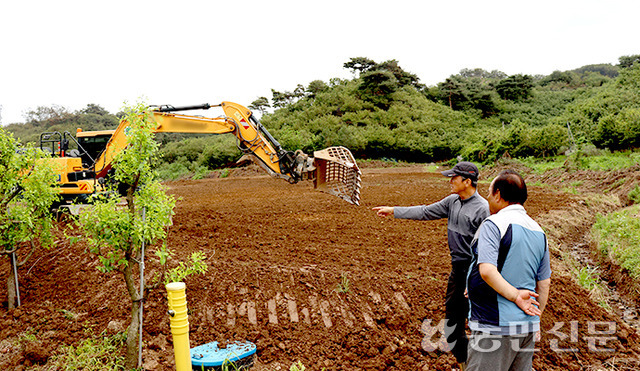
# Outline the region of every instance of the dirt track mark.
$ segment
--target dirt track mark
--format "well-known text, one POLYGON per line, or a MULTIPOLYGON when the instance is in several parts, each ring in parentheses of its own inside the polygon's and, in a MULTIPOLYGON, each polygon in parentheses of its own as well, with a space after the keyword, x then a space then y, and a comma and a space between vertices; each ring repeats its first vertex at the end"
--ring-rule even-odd
MULTIPOLYGON (((374 311, 369 304, 363 303, 360 308, 355 311, 347 305, 331 299, 318 299, 317 295, 309 296, 306 301, 299 300, 289 295, 282 296, 279 292, 274 298, 269 299, 262 305, 253 301, 244 301, 238 304, 230 302, 221 303, 225 313, 219 313, 228 327, 233 327, 237 325, 239 320, 245 320, 257 327, 260 323, 259 318, 266 318, 269 325, 283 325, 287 323, 296 324, 303 323, 308 326, 317 324, 321 324, 328 329, 334 327, 337 320, 349 327, 356 327, 360 324, 375 329, 374 311), (260 311, 255 308, 265 308, 260 311)), ((373 305, 385 311, 392 311, 392 306, 397 310, 411 311, 410 306, 403 292, 395 292, 388 301, 384 301, 379 293, 371 292, 370 295, 373 299, 373 305)), ((214 322, 215 315, 214 310, 208 308, 205 315, 208 322, 214 322)))

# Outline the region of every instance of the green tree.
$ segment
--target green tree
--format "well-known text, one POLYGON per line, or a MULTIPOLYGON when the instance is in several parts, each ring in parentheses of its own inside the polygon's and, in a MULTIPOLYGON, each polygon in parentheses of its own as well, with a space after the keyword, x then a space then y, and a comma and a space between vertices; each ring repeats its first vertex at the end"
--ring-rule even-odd
MULTIPOLYGON (((25 114, 26 122, 18 124, 13 124, 6 127, 7 131, 12 132, 16 138, 20 138, 25 143, 32 143, 37 146, 40 138, 40 134, 44 132, 51 132, 56 131, 62 133, 66 131, 70 133, 75 133, 78 128, 85 130, 100 130, 115 129, 119 122, 118 117, 108 112, 100 106, 95 104, 89 104, 84 108, 74 112, 69 112, 66 108, 55 105, 49 107, 45 106, 40 106, 35 109, 31 110, 25 114)), ((75 144, 71 142, 71 148, 75 148, 75 144)))
POLYGON ((552 156, 557 155, 560 149, 568 147, 569 143, 568 133, 566 128, 559 125, 550 124, 540 127, 532 128, 530 127, 526 129, 520 143, 513 149, 512 153, 517 156, 522 157, 526 157, 530 156, 541 157, 552 156))
POLYGON ((489 76, 500 76, 497 71, 489 73, 481 69, 473 70, 462 70, 459 74, 451 76, 438 85, 439 93, 436 94, 440 101, 446 104, 451 108, 455 110, 479 110, 483 117, 488 117, 496 113, 496 108, 494 100, 495 90, 493 87, 493 77, 489 80, 489 76))
POLYGON ((492 80, 501 80, 507 77, 506 73, 496 70, 490 72, 480 68, 470 69, 465 68, 460 71, 459 74, 461 77, 468 78, 476 78, 492 80))
POLYGON ((619 66, 622 68, 628 68, 632 67, 636 64, 640 64, 640 54, 636 54, 636 55, 623 56, 619 57, 619 66))
POLYGON ((388 71, 392 73, 396 79, 399 86, 402 87, 410 85, 418 87, 419 85, 419 78, 414 74, 408 72, 404 70, 399 66, 398 62, 394 59, 377 64, 373 67, 369 69, 369 71, 376 70, 381 70, 388 71))
POLYGON ((585 86, 596 87, 602 86, 602 85, 611 80, 611 78, 607 76, 597 72, 590 71, 586 71, 582 76, 583 83, 585 86))
POLYGON ((134 106, 125 108, 126 119, 129 123, 130 130, 128 134, 129 144, 127 148, 116 156, 114 163, 115 179, 120 183, 126 185, 126 194, 123 208, 121 200, 113 195, 96 196, 92 208, 80 214, 78 222, 81 232, 85 236, 91 252, 96 254, 101 264, 98 268, 103 272, 119 272, 124 279, 131 302, 131 322, 127 332, 126 349, 126 368, 131 369, 137 367, 141 305, 151 289, 156 288, 162 281, 166 259, 169 253, 163 242, 166 237, 166 229, 170 224, 176 199, 166 193, 166 188, 156 178, 151 166, 158 150, 158 143, 153 139, 152 130, 155 124, 149 113, 145 112, 146 105, 140 103, 134 106), (153 250, 162 269, 159 280, 144 285, 143 293, 139 292, 139 275, 136 271, 142 261, 141 248, 143 243, 153 250))
POLYGON ((496 90, 502 99, 514 101, 523 101, 532 96, 533 86, 533 78, 528 75, 516 74, 500 81, 496 85, 496 90))
POLYGON ((581 75, 583 75, 590 72, 595 73, 610 78, 616 78, 619 74, 619 68, 610 64, 595 64, 591 65, 586 65, 581 67, 574 70, 573 71, 581 75))
POLYGON ((368 70, 376 64, 376 62, 368 58, 364 57, 352 57, 348 62, 344 62, 343 67, 350 70, 354 75, 358 75, 368 70))
POLYGON ((292 96, 296 99, 300 99, 304 97, 305 95, 305 88, 303 85, 299 84, 298 84, 292 93, 292 96))
POLYGON ((565 89, 567 88, 574 89, 582 85, 582 81, 578 73, 571 71, 554 71, 553 73, 543 78, 539 83, 542 86, 549 86, 555 89, 565 89))
POLYGON ((416 75, 403 70, 396 60, 389 60, 381 63, 377 63, 367 58, 359 57, 353 58, 343 66, 350 69, 354 72, 354 75, 357 71, 360 75, 358 79, 360 82, 357 88, 359 96, 362 100, 372 103, 377 107, 383 109, 387 109, 393 100, 392 94, 402 87, 411 86, 421 90, 423 86, 419 84, 419 79, 416 75))
POLYGON ((636 108, 627 108, 618 113, 613 113, 606 116, 599 120, 597 129, 594 135, 594 144, 600 147, 605 147, 614 150, 620 150, 640 147, 640 107, 636 108))
POLYGON ((53 125, 58 124, 69 118, 73 114, 64 107, 57 105, 50 106, 39 106, 26 112, 25 118, 28 123, 40 122, 44 122, 49 126, 53 125))
POLYGON ((263 96, 261 96, 252 102, 248 107, 248 108, 259 111, 262 115, 264 115, 267 109, 271 107, 267 98, 263 96))
POLYGON ((320 80, 313 80, 308 86, 306 90, 306 91, 311 98, 315 98, 317 94, 318 94, 327 90, 328 88, 327 84, 320 80))
POLYGON ((271 89, 273 106, 275 108, 280 108, 284 107, 289 103, 290 99, 291 98, 286 95, 286 91, 285 93, 271 89))
POLYGON ((361 82, 358 89, 361 99, 372 103, 376 106, 382 109, 387 109, 391 103, 392 99, 391 95, 400 88, 398 81, 391 71, 377 69, 363 73, 360 78, 361 82))
POLYGON ((440 91, 451 109, 461 108, 460 102, 467 100, 463 88, 464 84, 459 77, 452 76, 448 78, 443 82, 439 84, 440 91))
MULTIPOLYGON (((15 255, 18 267, 23 265, 35 250, 39 241, 47 248, 51 242, 52 217, 49 211, 51 206, 59 197, 53 169, 50 162, 46 161, 47 156, 41 151, 32 147, 19 148, 16 142, 11 134, 0 128, 0 255, 5 256, 12 260, 15 255)), ((14 273, 12 268, 7 280, 8 309, 14 308, 16 304, 16 290, 14 273)))
POLYGON ((101 116, 109 115, 110 114, 107 110, 100 106, 96 104, 87 104, 87 107, 86 107, 78 112, 84 114, 93 114, 101 116))
POLYGON ((614 149, 627 148, 635 142, 634 135, 636 125, 635 113, 640 107, 640 63, 631 67, 622 69, 618 77, 600 87, 586 90, 580 93, 575 100, 566 106, 565 111, 550 121, 563 125, 569 122, 576 140, 580 143, 592 143, 598 146, 614 149))
MULTIPOLYGON (((283 108, 288 106, 292 104, 299 95, 300 92, 298 87, 294 92, 287 91, 281 92, 271 89, 272 93, 272 100, 274 108, 283 108)), ((302 85, 297 85, 299 87, 302 85)), ((304 90, 302 88, 302 93, 304 90)))

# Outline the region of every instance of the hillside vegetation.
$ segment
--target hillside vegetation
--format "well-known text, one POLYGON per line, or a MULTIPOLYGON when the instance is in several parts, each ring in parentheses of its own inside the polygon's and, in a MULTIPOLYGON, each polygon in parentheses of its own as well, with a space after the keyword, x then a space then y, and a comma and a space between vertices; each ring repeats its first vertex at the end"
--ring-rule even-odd
MULTIPOLYGON (((364 57, 352 58, 343 66, 353 72, 353 79, 332 79, 328 82, 317 80, 307 86, 299 85, 291 91, 272 91, 272 98, 260 97, 253 102, 239 102, 260 113, 262 123, 287 150, 301 149, 309 153, 329 146, 340 145, 348 147, 358 159, 388 159, 416 162, 444 161, 459 158, 488 164, 502 157, 539 158, 557 155, 570 149, 587 150, 599 149, 620 150, 637 148, 640 140, 640 55, 622 56, 618 65, 602 64, 585 66, 569 71, 556 71, 547 76, 513 75, 479 69, 465 69, 434 86, 424 86, 416 75, 406 71, 394 60, 379 63, 364 57)), ((192 136, 175 134, 161 136, 163 160, 159 167, 165 178, 177 177, 187 173, 202 174, 210 170, 228 166, 241 156, 232 136, 192 136)), ((26 114, 26 123, 8 125, 7 129, 24 142, 37 142, 41 132, 87 130, 113 129, 117 126, 119 114, 111 114, 96 104, 89 104, 85 109, 72 113, 61 107, 39 107, 26 114)))

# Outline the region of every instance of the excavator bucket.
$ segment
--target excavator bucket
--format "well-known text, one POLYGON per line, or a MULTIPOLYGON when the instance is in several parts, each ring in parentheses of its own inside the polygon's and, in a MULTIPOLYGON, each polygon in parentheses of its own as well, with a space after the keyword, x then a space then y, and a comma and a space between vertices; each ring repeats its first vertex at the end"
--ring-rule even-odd
POLYGON ((352 154, 346 147, 331 147, 318 151, 314 151, 314 163, 316 167, 316 177, 314 181, 314 188, 341 198, 350 203, 357 205, 360 203, 361 171, 357 166, 352 154))

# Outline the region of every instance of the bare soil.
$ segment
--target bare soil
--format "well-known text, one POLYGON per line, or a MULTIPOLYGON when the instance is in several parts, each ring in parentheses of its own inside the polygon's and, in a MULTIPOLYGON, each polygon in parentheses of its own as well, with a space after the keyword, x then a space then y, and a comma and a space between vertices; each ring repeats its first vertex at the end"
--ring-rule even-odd
MULTIPOLYGON (((370 208, 382 205, 414 205, 435 202, 450 192, 446 179, 419 166, 363 169, 362 206, 353 206, 330 195, 314 191, 310 183, 291 184, 248 170, 234 169, 229 177, 169 182, 170 192, 179 197, 167 244, 174 252, 172 267, 195 251, 204 251, 207 256, 208 274, 186 278, 191 347, 210 342, 251 341, 258 346, 255 370, 286 370, 297 360, 312 370, 449 370, 456 366, 454 356, 437 349, 442 337, 437 325, 444 315, 444 295, 450 264, 446 238, 446 220, 424 222, 378 218, 370 208)), ((0 369, 47 369, 47 362, 61 345, 76 344, 93 334, 122 332, 129 323, 130 307, 121 275, 98 273, 95 260, 81 244, 71 245, 62 236, 53 248, 41 251, 19 270, 22 307, 7 311, 6 294, 0 292, 0 369), (25 340, 27 334, 35 337, 36 341, 25 340)), ((558 269, 560 256, 554 253, 551 297, 543 319, 543 338, 534 357, 535 370, 640 369, 640 337, 629 325, 592 302, 588 293, 558 269)), ((144 366, 151 371, 175 369, 165 290, 159 289, 144 303, 144 366)), ((584 206, 578 196, 543 187, 531 187, 526 209, 535 218, 546 219, 552 212, 578 210, 584 206)), ((8 259, 0 261, 0 277, 7 278, 10 269, 8 259)), ((568 240, 583 240, 584 229, 576 228, 572 235, 563 236, 568 240)), ((481 182, 479 191, 485 195, 489 183, 481 182)), ((150 261, 148 271, 157 269, 150 261)))

